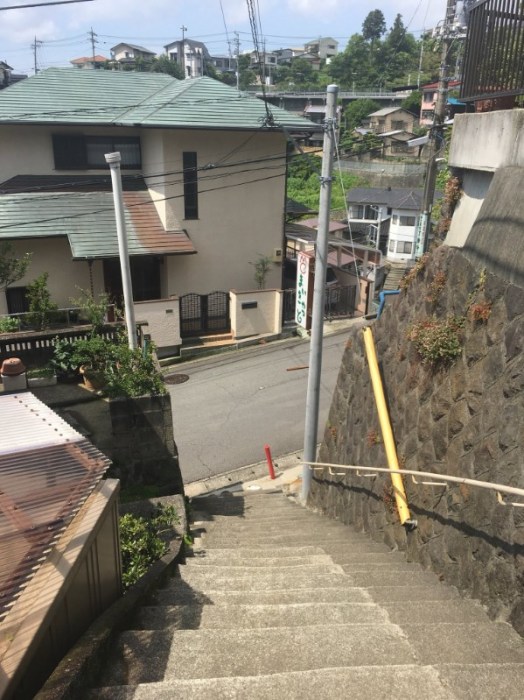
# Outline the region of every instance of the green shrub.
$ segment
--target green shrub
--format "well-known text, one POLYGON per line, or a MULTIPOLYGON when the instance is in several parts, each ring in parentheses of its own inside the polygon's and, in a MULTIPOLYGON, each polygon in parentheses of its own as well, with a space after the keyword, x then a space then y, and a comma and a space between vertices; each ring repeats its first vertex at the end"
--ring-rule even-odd
POLYGON ((132 350, 122 341, 115 349, 114 362, 105 369, 105 391, 109 397, 136 397, 148 394, 153 395, 161 395, 167 392, 161 375, 157 370, 153 359, 153 348, 132 350))
POLYGON ((465 319, 461 317, 451 317, 444 320, 430 319, 414 324, 408 332, 408 339, 413 342, 423 362, 435 366, 439 364, 447 364, 460 355, 462 351, 461 331, 464 325, 465 319))
POLYGON ((8 316, 0 318, 0 333, 9 333, 18 332, 20 324, 18 319, 13 317, 8 316))
POLYGON ((151 565, 165 554, 168 547, 169 535, 172 534, 174 524, 179 523, 180 520, 173 506, 163 506, 158 504, 151 518, 138 517, 128 514, 121 516, 119 521, 120 527, 120 538, 122 558, 122 578, 124 590, 136 583, 147 571, 151 565))
POLYGON ((53 345, 54 346, 53 355, 49 362, 50 367, 54 370, 59 377, 68 377, 76 374, 78 367, 74 356, 75 354, 75 343, 68 340, 57 336, 54 338, 53 345))
POLYGON ((57 304, 51 301, 51 296, 47 284, 49 274, 43 273, 27 286, 27 297, 29 304, 29 313, 27 318, 32 325, 36 326, 37 329, 42 330, 48 327, 53 314, 58 308, 57 304))

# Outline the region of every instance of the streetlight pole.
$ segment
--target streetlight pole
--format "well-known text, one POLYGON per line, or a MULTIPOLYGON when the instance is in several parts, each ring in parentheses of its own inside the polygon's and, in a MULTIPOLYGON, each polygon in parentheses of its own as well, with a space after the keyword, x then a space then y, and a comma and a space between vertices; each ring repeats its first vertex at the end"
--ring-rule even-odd
POLYGON ((105 154, 105 158, 110 167, 112 184, 119 253, 124 299, 124 308, 129 347, 132 351, 137 348, 137 338, 132 289, 132 285, 124 215, 122 187, 120 166, 121 156, 119 152, 105 154))
POLYGON ((327 264, 329 221, 336 118, 337 85, 328 85, 327 90, 326 115, 324 127, 323 155, 320 182, 319 216, 316 246, 311 335, 305 423, 304 448, 304 462, 302 474, 302 484, 301 501, 306 502, 311 483, 312 475, 307 463, 316 461, 322 356, 323 338, 324 304, 327 264))

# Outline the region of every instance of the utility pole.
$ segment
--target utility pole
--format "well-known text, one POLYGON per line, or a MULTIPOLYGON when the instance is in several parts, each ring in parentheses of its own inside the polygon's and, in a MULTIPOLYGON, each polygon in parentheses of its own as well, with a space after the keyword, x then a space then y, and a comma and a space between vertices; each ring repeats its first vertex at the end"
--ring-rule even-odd
POLYGON ((98 35, 94 32, 92 26, 89 33, 88 31, 92 48, 92 55, 93 61, 95 58, 95 48, 97 43, 98 43, 96 38, 98 35))
POLYGON ((32 51, 33 49, 34 65, 34 70, 35 76, 38 72, 37 61, 37 49, 44 43, 41 41, 37 40, 36 36, 35 35, 34 42, 31 46, 32 51))
POLYGON ((239 61, 240 45, 239 32, 235 30, 235 39, 234 43, 235 47, 236 71, 236 86, 238 92, 240 89, 240 72, 239 61))
POLYGON ((331 84, 327 88, 326 117, 324 125, 324 135, 322 165, 320 183, 319 217, 317 234, 311 334, 305 424, 304 447, 304 462, 302 474, 302 485, 301 500, 306 503, 311 483, 312 473, 307 463, 316 461, 317 440, 323 340, 324 303, 326 279, 332 174, 336 127, 336 105, 339 86, 331 84))
POLYGON ((180 56, 181 60, 180 61, 184 75, 185 78, 186 76, 185 61, 185 31, 187 31, 187 26, 186 28, 183 24, 180 28, 182 32, 182 36, 180 52, 180 56))
POLYGON ((442 44, 437 99, 435 105, 433 121, 429 137, 429 151, 423 197, 422 210, 418 220, 415 253, 416 258, 420 257, 427 250, 431 225, 431 214, 434 197, 438 164, 437 158, 444 144, 444 130, 443 126, 448 94, 448 55, 451 45, 452 28, 454 19, 456 0, 447 0, 446 16, 444 22, 442 34, 442 44))
POLYGON ((105 160, 110 166, 113 194, 119 253, 122 281, 124 300, 124 309, 129 348, 133 350, 137 348, 137 339, 130 266, 125 223, 120 165, 121 161, 121 156, 119 152, 105 154, 105 160))

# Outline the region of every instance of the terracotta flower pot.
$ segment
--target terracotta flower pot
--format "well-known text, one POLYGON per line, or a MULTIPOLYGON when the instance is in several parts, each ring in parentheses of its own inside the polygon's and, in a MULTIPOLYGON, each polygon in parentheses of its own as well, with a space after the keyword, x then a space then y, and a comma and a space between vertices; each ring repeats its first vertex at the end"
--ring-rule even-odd
POLYGON ((78 369, 80 373, 83 377, 84 384, 87 389, 94 391, 99 391, 103 389, 105 385, 105 377, 103 372, 95 370, 88 367, 82 366, 78 369))

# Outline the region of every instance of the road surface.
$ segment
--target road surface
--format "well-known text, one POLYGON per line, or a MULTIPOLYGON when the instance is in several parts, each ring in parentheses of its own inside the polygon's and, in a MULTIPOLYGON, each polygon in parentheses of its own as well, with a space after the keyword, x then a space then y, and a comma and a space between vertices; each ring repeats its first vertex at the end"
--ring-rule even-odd
MULTIPOLYGON (((189 375, 189 380, 182 384, 168 385, 172 399, 175 440, 179 449, 181 469, 185 484, 263 460, 265 442, 270 445, 274 457, 297 450, 302 449, 307 385, 307 369, 291 369, 309 364, 309 341, 297 341, 290 344, 274 344, 261 348, 253 348, 213 357, 202 362, 178 366, 174 372, 189 375)), ((343 333, 324 338, 319 429, 318 436, 321 440, 338 372, 347 334, 343 333)))

